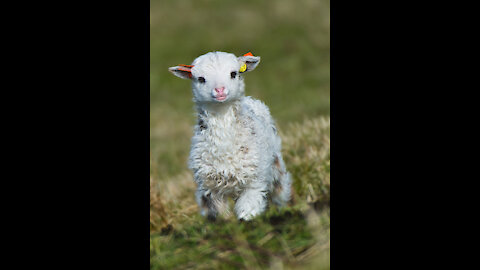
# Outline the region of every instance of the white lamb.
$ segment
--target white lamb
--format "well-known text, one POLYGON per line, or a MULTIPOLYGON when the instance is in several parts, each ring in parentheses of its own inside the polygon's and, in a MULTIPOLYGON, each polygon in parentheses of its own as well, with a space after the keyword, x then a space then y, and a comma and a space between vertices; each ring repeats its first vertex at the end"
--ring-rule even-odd
POLYGON ((281 140, 277 133, 275 124, 266 105, 260 101, 249 97, 245 97, 243 73, 254 70, 261 59, 249 53, 237 58, 234 54, 222 52, 210 52, 195 59, 192 65, 181 65, 168 68, 175 76, 192 80, 193 97, 198 113, 198 123, 194 128, 188 167, 193 171, 194 179, 197 184, 196 199, 200 207, 202 215, 214 220, 219 213, 228 215, 228 195, 235 200, 235 212, 238 219, 249 220, 265 211, 269 197, 276 205, 283 206, 291 199, 291 178, 286 169, 281 153, 281 140))

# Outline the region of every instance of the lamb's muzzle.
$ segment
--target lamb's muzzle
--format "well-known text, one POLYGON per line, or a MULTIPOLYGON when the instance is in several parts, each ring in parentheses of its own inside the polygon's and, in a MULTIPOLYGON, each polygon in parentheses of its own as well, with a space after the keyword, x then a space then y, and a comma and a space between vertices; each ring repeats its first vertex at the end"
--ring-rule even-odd
POLYGON ((224 94, 225 87, 221 87, 219 88, 215 88, 216 96, 215 95, 216 100, 217 100, 221 101, 226 99, 227 96, 225 92, 224 94))

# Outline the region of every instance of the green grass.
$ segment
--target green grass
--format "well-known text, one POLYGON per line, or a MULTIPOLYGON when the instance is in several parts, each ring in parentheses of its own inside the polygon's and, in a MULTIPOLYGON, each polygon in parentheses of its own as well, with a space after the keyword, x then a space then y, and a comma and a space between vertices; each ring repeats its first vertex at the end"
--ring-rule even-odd
POLYGON ((151 240, 150 247, 151 269, 217 268, 222 269, 245 268, 294 268, 329 269, 329 237, 330 135, 329 114, 330 108, 329 1, 321 0, 278 1, 182 0, 161 1, 151 0, 151 90, 150 134, 151 156, 151 240), (168 67, 180 64, 189 64, 198 56, 214 50, 230 52, 239 55, 250 52, 263 58, 256 70, 246 75, 246 94, 263 101, 269 108, 281 132, 285 162, 293 176, 296 199, 292 206, 279 210, 274 207, 250 223, 238 223, 233 217, 213 223, 207 222, 199 215, 194 199, 195 186, 186 165, 192 131, 195 120, 190 83, 173 76, 167 71, 168 67))
MULTIPOLYGON (((323 234, 316 234, 312 229, 313 225, 308 222, 309 215, 314 215, 313 212, 305 215, 301 210, 291 209, 279 212, 272 209, 264 215, 246 223, 242 223, 229 220, 220 220, 214 223, 204 221, 201 217, 191 222, 190 227, 180 230, 174 230, 168 233, 152 233, 150 248, 152 254, 151 259, 151 269, 179 269, 193 267, 200 269, 212 269, 265 268, 275 264, 281 264, 285 266, 294 267, 304 264, 305 258, 310 259, 324 252, 329 250, 329 218, 326 214, 310 217, 318 222, 317 227, 323 229, 323 234)), ((329 263, 325 260, 324 265, 329 263)))

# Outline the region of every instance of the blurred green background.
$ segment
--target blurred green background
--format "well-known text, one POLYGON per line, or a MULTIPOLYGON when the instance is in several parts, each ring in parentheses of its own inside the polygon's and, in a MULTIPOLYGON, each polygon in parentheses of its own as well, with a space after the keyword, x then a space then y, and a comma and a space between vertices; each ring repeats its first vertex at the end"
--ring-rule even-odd
POLYGON ((280 128, 284 127, 290 122, 298 121, 320 115, 328 115, 330 110, 329 27, 329 1, 321 0, 234 1, 230 0, 176 0, 169 1, 151 0, 151 47, 150 51, 151 111, 151 155, 156 168, 151 170, 161 178, 177 174, 185 168, 188 154, 191 132, 191 128, 195 121, 190 82, 175 77, 167 71, 168 67, 180 64, 190 64, 196 57, 211 51, 223 51, 241 55, 250 51, 254 54, 262 57, 262 61, 255 71, 245 75, 246 95, 261 99, 270 109, 280 128))
MULTIPOLYGON (((151 0, 150 17, 150 97, 151 101, 150 118, 151 191, 151 220, 160 220, 157 224, 173 224, 173 230, 184 236, 174 240, 159 235, 162 225, 151 230, 151 269, 161 269, 173 265, 180 265, 176 259, 166 260, 175 256, 194 235, 204 242, 203 221, 194 208, 191 180, 187 167, 187 162, 193 126, 196 120, 190 82, 173 76, 167 69, 178 64, 190 64, 196 57, 211 51, 225 51, 239 56, 251 51, 254 55, 262 57, 262 61, 254 71, 245 75, 246 95, 262 100, 269 108, 280 130, 290 134, 282 139, 288 143, 285 160, 295 178, 300 208, 301 203, 320 201, 324 203, 329 200, 329 125, 330 99, 330 5, 329 0, 243 0, 151 0), (157 184, 170 184, 176 190, 169 190, 172 199, 168 201, 164 186, 159 188, 157 184), (192 218, 180 221, 170 217, 182 215, 192 218), (181 191, 175 182, 188 186, 181 191), (194 210, 188 215, 181 211, 186 208, 194 210), (175 201, 182 197, 182 203, 175 201), (302 135, 294 134, 303 130, 302 135), (303 155, 310 152, 317 154, 303 155)), ((284 236, 287 243, 306 249, 313 238, 312 234, 300 230, 284 236)), ((267 220, 259 223, 258 236, 248 234, 239 237, 236 241, 257 241, 268 233, 273 225, 267 220)), ((226 235, 244 232, 242 228, 229 224, 231 228, 226 235)), ((322 224, 329 228, 329 214, 320 213, 322 224)), ((279 250, 285 249, 284 243, 278 239, 279 250)), ((306 218, 300 220, 294 224, 308 223, 306 218)), ((212 230, 219 230, 215 225, 210 224, 212 230)), ((303 209, 299 216, 306 215, 303 209)), ((295 214, 295 207, 289 210, 295 214)), ((289 257, 288 252, 281 256, 289 257)), ((193 246, 200 244, 194 241, 193 246)), ((207 245, 215 245, 207 241, 207 245)), ((258 258, 254 251, 253 257, 258 258)), ((248 252, 243 255, 249 257, 248 252)))

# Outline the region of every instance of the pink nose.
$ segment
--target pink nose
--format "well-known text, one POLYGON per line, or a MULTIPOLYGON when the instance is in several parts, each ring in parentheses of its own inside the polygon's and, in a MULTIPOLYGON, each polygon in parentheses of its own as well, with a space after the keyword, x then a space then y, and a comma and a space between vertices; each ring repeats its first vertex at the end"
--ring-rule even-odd
POLYGON ((215 91, 219 94, 223 94, 223 92, 225 88, 226 87, 222 87, 218 88, 215 88, 215 91))

